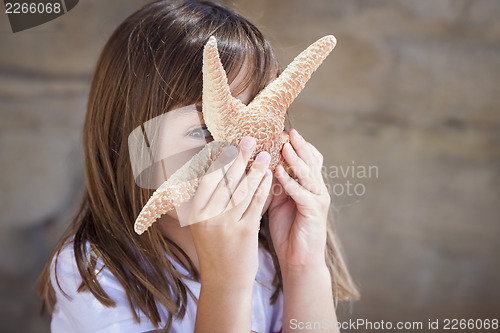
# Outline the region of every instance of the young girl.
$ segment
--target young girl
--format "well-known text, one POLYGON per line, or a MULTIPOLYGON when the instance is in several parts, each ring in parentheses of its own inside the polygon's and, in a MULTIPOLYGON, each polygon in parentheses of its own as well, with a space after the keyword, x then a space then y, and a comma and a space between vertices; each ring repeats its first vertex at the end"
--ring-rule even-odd
MULTIPOLYGON (((282 168, 277 168, 273 175, 267 169, 270 154, 263 152, 258 155, 246 178, 248 189, 244 197, 229 214, 223 213, 236 189, 228 191, 221 178, 204 178, 193 200, 187 204, 190 218, 200 222, 182 228, 179 222, 181 212, 166 214, 141 236, 134 232, 134 221, 153 191, 135 185, 127 138, 135 128, 161 115, 169 119, 161 130, 167 135, 161 140, 171 156, 181 156, 185 161, 211 139, 201 115, 202 76, 201 69, 203 48, 210 36, 216 36, 222 63, 227 73, 233 95, 247 103, 280 73, 276 57, 268 42, 254 25, 230 9, 208 1, 158 1, 148 4, 127 18, 114 32, 105 46, 97 64, 91 87, 83 136, 87 185, 84 201, 77 217, 57 245, 40 278, 38 291, 52 314, 52 332, 141 332, 160 329, 171 332, 298 332, 301 324, 320 322, 324 331, 336 331, 335 301, 356 298, 357 292, 347 271, 327 217, 331 201, 321 175, 322 156, 294 130, 289 131, 292 144, 286 144, 282 152, 286 161, 296 172, 298 182, 289 177, 282 168), (213 212, 208 219, 202 213, 213 212)), ((229 149, 215 162, 228 167, 227 174, 233 179, 241 178, 254 148, 255 139, 246 136, 233 152, 229 149)))

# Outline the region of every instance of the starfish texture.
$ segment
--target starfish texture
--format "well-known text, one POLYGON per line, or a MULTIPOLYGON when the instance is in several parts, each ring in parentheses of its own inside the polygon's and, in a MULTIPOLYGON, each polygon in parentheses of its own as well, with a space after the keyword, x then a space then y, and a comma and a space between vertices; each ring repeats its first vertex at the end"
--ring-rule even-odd
POLYGON ((247 105, 232 96, 229 87, 226 74, 220 61, 217 46, 216 39, 211 36, 205 47, 203 57, 203 83, 202 106, 203 118, 215 141, 209 143, 197 154, 179 169, 153 193, 136 220, 134 228, 137 233, 141 234, 162 215, 190 199, 196 191, 200 179, 224 148, 232 144, 238 144, 243 137, 250 136, 256 138, 256 149, 249 163, 249 167, 257 154, 262 151, 267 151, 271 156, 269 168, 273 171, 278 164, 282 164, 289 173, 291 173, 281 154, 282 147, 290 139, 284 131, 285 116, 287 109, 303 88, 313 73, 335 46, 336 42, 334 36, 325 36, 314 43, 296 57, 278 77, 268 85, 247 105))

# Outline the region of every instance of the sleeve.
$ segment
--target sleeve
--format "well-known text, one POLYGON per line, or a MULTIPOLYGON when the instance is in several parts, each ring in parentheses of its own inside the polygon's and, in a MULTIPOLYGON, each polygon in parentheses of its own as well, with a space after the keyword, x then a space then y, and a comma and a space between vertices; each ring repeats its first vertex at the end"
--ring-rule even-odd
POLYGON ((72 245, 64 247, 59 255, 57 261, 52 261, 51 282, 56 295, 56 304, 52 314, 51 329, 53 333, 66 332, 104 332, 109 333, 118 332, 122 333, 143 332, 155 330, 153 325, 144 314, 140 312, 140 323, 135 322, 126 295, 125 291, 113 275, 107 269, 103 269, 98 277, 101 286, 116 303, 116 307, 107 307, 100 303, 89 291, 77 292, 81 279, 77 268, 72 245), (55 276, 57 272, 57 281, 55 276))

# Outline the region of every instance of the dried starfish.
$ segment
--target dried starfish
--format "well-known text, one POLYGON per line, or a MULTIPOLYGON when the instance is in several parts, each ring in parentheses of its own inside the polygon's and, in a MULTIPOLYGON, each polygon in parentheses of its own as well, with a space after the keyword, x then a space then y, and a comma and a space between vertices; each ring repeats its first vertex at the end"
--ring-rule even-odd
POLYGON ((224 148, 232 144, 237 144, 246 136, 253 136, 256 140, 256 150, 249 164, 259 152, 266 151, 270 153, 271 159, 269 168, 273 171, 278 164, 286 165, 281 153, 284 144, 289 141, 289 137, 284 131, 285 114, 289 106, 301 91, 312 74, 333 49, 336 43, 334 36, 325 36, 314 43, 296 57, 279 76, 267 86, 247 105, 232 96, 227 81, 227 77, 219 58, 216 39, 211 36, 204 48, 203 61, 203 85, 202 106, 203 118, 214 140, 206 145, 203 149, 180 168, 154 192, 140 213, 134 225, 135 230, 138 234, 142 234, 162 215, 190 199, 195 193, 201 178, 224 148))

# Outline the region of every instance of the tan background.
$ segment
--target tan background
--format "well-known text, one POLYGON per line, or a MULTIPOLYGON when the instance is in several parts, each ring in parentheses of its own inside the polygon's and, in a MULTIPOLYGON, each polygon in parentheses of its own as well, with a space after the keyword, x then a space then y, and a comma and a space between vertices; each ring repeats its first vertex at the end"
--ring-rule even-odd
MULTIPOLYGON (((379 177, 338 177, 330 179, 334 185, 349 181, 365 191, 364 195, 334 195, 338 216, 339 232, 353 276, 361 288, 362 299, 340 310, 340 320, 364 318, 373 321, 425 321, 438 318, 498 318, 500 311, 500 83, 500 0, 311 0, 228 1, 266 32, 285 65, 304 48, 321 36, 334 33, 339 45, 314 76, 290 110, 297 128, 324 153, 326 168, 376 166, 379 177)), ((34 282, 57 239, 73 214, 83 186, 81 131, 90 76, 100 50, 114 28, 145 1, 112 1, 82 0, 71 12, 42 26, 14 34, 10 30, 5 12, 0 14, 0 187, 0 331, 5 332, 48 332, 49 319, 38 317, 40 303, 34 294, 34 282)))

